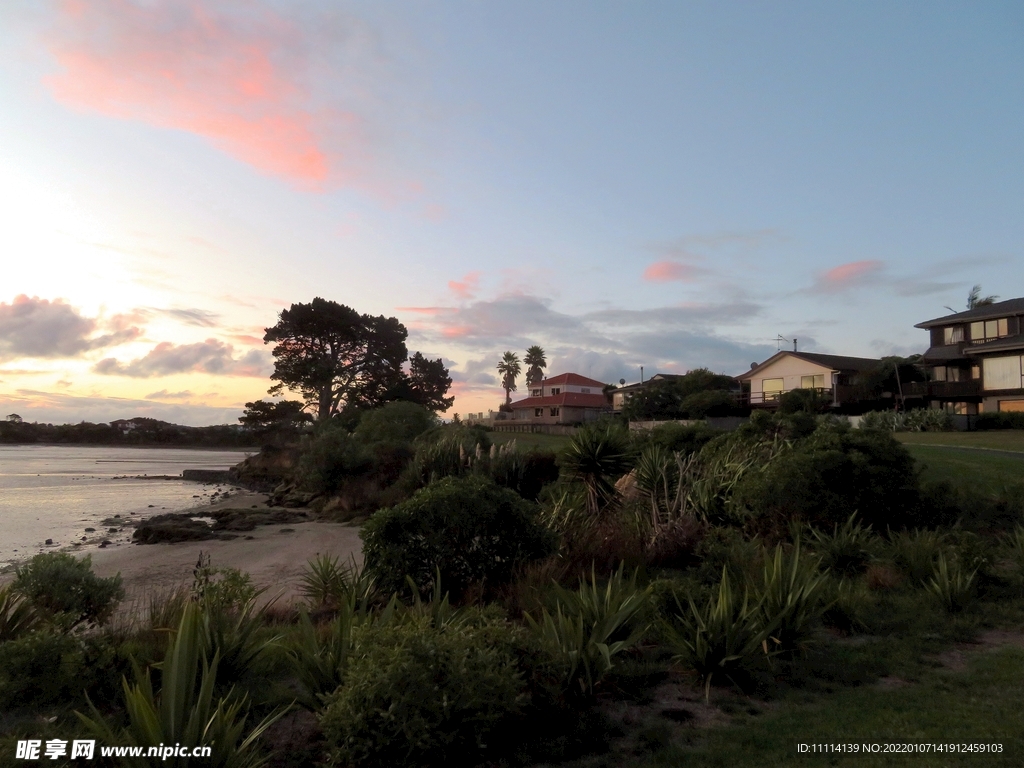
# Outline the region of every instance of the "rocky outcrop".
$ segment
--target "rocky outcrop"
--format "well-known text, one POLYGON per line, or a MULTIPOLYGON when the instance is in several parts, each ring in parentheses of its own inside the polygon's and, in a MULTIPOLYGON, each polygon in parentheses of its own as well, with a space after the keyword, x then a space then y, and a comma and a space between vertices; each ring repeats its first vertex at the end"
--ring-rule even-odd
POLYGON ((298 446, 264 446, 259 453, 249 457, 228 471, 229 481, 245 488, 263 492, 271 492, 283 483, 289 483, 293 481, 300 453, 298 446))

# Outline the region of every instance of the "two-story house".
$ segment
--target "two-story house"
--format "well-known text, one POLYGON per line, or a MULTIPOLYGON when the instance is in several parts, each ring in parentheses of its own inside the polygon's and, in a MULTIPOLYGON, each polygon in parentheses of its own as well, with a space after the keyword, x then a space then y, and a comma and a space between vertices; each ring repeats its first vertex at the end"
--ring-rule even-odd
POLYGON ((930 407, 943 409, 958 414, 1005 411, 1024 411, 1024 298, 1016 298, 933 319, 914 326, 931 332, 930 346, 921 359, 928 367, 930 381, 909 386, 908 395, 925 399, 930 407))
POLYGON ((565 373, 544 380, 531 386, 529 397, 511 404, 513 415, 512 421, 527 424, 578 424, 594 420, 611 411, 611 406, 603 391, 605 385, 601 382, 573 373, 565 373))
POLYGON ((857 384, 857 375, 876 370, 881 364, 881 360, 876 359, 782 350, 760 364, 753 364, 750 370, 736 377, 744 387, 744 398, 752 408, 776 408, 783 394, 798 389, 815 390, 824 402, 837 409, 854 412, 872 407, 867 394, 857 384))

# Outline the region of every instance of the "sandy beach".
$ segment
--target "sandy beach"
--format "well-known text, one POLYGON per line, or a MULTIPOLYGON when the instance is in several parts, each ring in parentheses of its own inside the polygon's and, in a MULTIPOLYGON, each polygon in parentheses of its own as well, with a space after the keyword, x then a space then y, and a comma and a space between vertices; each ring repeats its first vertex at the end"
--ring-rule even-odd
MULTIPOLYGON (((72 552, 77 555, 91 555, 95 574, 105 577, 121 573, 126 592, 126 605, 156 593, 165 592, 191 582, 193 569, 201 553, 210 555, 210 566, 236 568, 250 574, 255 585, 267 588, 266 597, 280 596, 282 603, 292 602, 298 595, 298 580, 308 561, 319 553, 327 553, 344 561, 354 558, 358 564, 363 560, 358 526, 325 522, 298 522, 279 525, 260 526, 233 539, 140 545, 128 543, 132 534, 127 528, 117 546, 72 552)), ((234 508, 267 510, 267 495, 232 488, 230 497, 188 511, 200 515, 208 511, 234 508)))

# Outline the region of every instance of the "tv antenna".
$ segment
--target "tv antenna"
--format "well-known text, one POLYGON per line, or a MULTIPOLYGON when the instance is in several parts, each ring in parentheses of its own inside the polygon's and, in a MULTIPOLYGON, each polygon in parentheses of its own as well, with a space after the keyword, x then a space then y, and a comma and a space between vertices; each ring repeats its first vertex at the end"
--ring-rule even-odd
POLYGON ((793 351, 796 352, 797 350, 797 344, 798 340, 795 338, 791 340, 781 336, 781 333, 774 339, 777 343, 777 351, 781 351, 782 343, 793 343, 793 351))

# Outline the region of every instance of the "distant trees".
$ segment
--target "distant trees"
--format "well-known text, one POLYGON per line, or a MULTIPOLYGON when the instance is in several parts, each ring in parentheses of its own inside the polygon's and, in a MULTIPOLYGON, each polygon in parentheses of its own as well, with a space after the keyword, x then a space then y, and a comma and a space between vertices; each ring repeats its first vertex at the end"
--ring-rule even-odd
POLYGON ((521 371, 521 367, 519 359, 517 355, 510 351, 506 351, 496 367, 498 372, 502 378, 502 386, 505 390, 506 394, 506 398, 505 407, 511 406, 511 392, 516 391, 516 379, 521 371))
POLYGON ((325 421, 346 408, 372 408, 393 400, 408 399, 436 410, 447 410, 455 399, 444 397, 452 383, 441 360, 429 361, 417 352, 412 358, 409 375, 402 368, 408 357, 405 341, 409 332, 396 318, 361 314, 349 307, 317 297, 309 304, 297 303, 281 312, 277 324, 265 330, 264 343, 274 343, 275 367, 271 379, 278 382, 269 389, 269 394, 279 394, 286 389, 300 393, 307 409, 314 413, 317 421, 325 421))
POLYGON ((733 378, 725 375, 716 374, 705 368, 693 370, 682 376, 651 381, 643 388, 631 395, 624 405, 623 414, 631 420, 702 418, 709 416, 729 415, 736 412, 738 406, 734 392, 736 384, 733 378))

